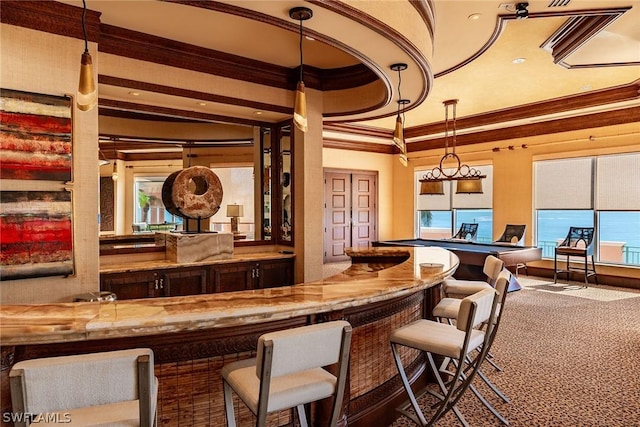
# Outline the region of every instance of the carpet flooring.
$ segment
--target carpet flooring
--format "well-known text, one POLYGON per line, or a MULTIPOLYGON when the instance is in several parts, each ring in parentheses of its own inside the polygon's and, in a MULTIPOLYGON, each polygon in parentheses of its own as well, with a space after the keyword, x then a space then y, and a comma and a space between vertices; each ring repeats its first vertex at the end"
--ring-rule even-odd
MULTIPOLYGON (((593 285, 585 289, 578 283, 553 284, 546 279, 527 278, 521 276, 522 290, 508 294, 501 325, 492 349, 495 360, 504 370, 498 372, 485 363, 482 371, 511 399, 510 403, 501 402, 477 377, 474 382, 483 395, 509 420, 511 426, 582 426, 589 427, 618 426, 623 427, 640 426, 640 290, 593 285)), ((457 405, 471 426, 498 426, 503 425, 468 391, 457 405)), ((435 426, 456 426, 460 424, 452 412, 437 422, 435 426)), ((414 425, 407 417, 401 417, 390 427, 401 427, 414 425)), ((423 397, 420 401, 427 414, 431 397, 423 397)))

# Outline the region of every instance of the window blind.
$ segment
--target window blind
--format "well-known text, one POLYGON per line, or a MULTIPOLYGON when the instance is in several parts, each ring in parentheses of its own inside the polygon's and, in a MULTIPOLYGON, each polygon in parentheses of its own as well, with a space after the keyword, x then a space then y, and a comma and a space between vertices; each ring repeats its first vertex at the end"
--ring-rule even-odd
POLYGON ((640 153, 625 154, 602 156, 597 158, 597 174, 596 197, 598 210, 640 210, 640 153))
POLYGON ((535 200, 535 209, 593 209, 592 182, 593 158, 588 158, 582 158, 540 161, 535 162, 534 170, 535 200))

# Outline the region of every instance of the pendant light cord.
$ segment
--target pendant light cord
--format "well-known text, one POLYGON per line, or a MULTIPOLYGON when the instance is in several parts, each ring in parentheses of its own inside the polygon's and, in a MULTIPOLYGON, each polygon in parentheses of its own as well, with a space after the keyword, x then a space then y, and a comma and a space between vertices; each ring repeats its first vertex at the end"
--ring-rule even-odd
POLYGON ((301 18, 299 21, 299 42, 300 64, 300 79, 299 79, 302 83, 303 79, 303 21, 301 18))
POLYGON ((87 12, 86 0, 83 0, 82 24, 84 38, 85 46, 85 53, 89 53, 88 46, 88 40, 86 28, 86 10, 87 12))

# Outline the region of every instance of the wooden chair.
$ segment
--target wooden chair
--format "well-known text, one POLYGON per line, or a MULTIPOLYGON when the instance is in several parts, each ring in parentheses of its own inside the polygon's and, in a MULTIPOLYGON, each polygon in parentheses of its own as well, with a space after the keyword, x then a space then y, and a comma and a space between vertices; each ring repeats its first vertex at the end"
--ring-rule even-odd
POLYGON ((570 227, 569 232, 564 240, 555 248, 554 257, 554 283, 557 283, 557 278, 558 274, 566 273, 567 277, 567 281, 569 281, 571 271, 584 272, 585 289, 588 285, 588 278, 594 275, 595 284, 598 284, 594 258, 594 227, 570 227), (584 266, 579 268, 570 266, 570 257, 579 257, 583 258, 584 266), (566 256, 566 269, 558 269, 558 256, 566 256), (588 257, 591 257, 591 268, 589 268, 588 257))
POLYGON ((332 412, 329 427, 336 426, 343 398, 346 380, 352 330, 350 324, 345 321, 333 321, 264 334, 258 339, 257 357, 233 362, 223 367, 222 372, 227 426, 236 427, 232 394, 233 390, 256 417, 256 427, 266 426, 267 414, 296 407, 301 427, 308 427, 304 405, 318 400, 333 397, 332 412), (337 363, 335 375, 322 368, 337 363))
POLYGON ((460 239, 475 242, 478 229, 478 223, 463 223, 458 231, 451 239, 460 239))
MULTIPOLYGON (((156 415, 158 382, 154 374, 154 362, 152 349, 132 349, 88 354, 32 359, 19 362, 12 367, 9 376, 13 413, 46 414, 47 420, 56 420, 51 424, 38 422, 37 426, 46 425, 83 426, 94 425, 120 425, 148 427, 157 425, 156 415)), ((27 427, 31 421, 15 422, 16 427, 27 427)))

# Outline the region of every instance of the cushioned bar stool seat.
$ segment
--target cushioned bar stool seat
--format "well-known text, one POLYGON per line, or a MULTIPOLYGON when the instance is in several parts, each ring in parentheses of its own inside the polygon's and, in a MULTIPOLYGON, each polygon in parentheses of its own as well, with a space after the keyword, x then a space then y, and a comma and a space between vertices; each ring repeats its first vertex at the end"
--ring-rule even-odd
POLYGON ((352 329, 347 321, 334 321, 264 334, 259 338, 256 358, 237 361, 224 366, 222 372, 227 426, 232 427, 236 425, 232 394, 233 390, 256 417, 256 426, 265 426, 267 414, 296 407, 300 424, 304 427, 308 425, 304 405, 318 400, 333 397, 333 404, 329 426, 334 427, 337 422, 344 393, 352 329), (335 364, 337 371, 336 376, 323 368, 335 364))
MULTIPOLYGON (((41 426, 55 425, 76 426, 102 425, 115 426, 132 426, 149 427, 157 424, 156 415, 158 382, 154 374, 154 364, 153 353, 150 349, 134 349, 117 351, 26 360, 16 363, 10 371, 10 384, 13 413, 46 414, 46 420, 51 422, 38 422, 33 425, 41 426)), ((28 426, 28 421, 15 423, 16 427, 28 426)))

